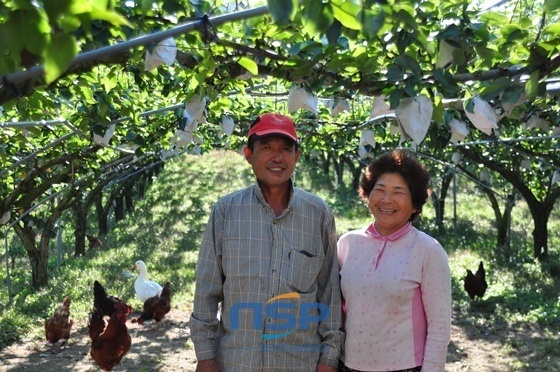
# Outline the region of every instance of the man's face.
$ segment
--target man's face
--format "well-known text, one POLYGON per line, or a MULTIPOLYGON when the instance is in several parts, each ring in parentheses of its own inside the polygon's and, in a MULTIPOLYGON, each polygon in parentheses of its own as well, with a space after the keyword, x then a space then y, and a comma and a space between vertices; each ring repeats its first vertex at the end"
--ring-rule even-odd
POLYGON ((288 182, 294 170, 297 161, 300 155, 300 150, 296 151, 296 146, 287 138, 283 136, 269 136, 254 142, 253 151, 245 147, 244 153, 247 160, 252 167, 254 173, 262 187, 273 187, 282 186, 288 182))

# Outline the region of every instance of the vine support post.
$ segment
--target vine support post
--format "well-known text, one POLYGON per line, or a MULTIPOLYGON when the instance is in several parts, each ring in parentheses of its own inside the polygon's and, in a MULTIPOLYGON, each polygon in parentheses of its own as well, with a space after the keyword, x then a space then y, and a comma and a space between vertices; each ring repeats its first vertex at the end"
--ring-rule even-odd
POLYGON ((8 234, 8 228, 6 228, 5 235, 5 248, 6 254, 5 252, 6 272, 6 279, 7 283, 8 295, 9 305, 13 304, 12 303, 11 286, 11 280, 9 266, 9 255, 8 234))
POLYGON ((457 193, 456 174, 456 170, 457 169, 453 168, 453 218, 453 224, 455 239, 456 242, 457 240, 458 235, 457 230, 457 193))

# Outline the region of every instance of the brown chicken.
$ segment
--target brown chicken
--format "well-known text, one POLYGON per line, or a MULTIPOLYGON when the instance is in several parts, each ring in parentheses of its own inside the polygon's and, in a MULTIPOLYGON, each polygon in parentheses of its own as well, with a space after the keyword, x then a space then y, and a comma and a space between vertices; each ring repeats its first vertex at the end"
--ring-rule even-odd
POLYGON ((474 275, 471 270, 467 268, 467 274, 464 280, 464 288, 471 300, 475 300, 476 297, 482 298, 483 297, 488 286, 485 277, 485 271, 484 266, 481 260, 477 271, 474 275))
POLYGON ((86 234, 86 238, 87 238, 89 243, 88 244, 89 249, 98 248, 103 246, 103 242, 98 238, 90 234, 86 234))
POLYGON ((127 316, 131 311, 131 307, 120 301, 115 307, 115 311, 111 316, 108 322, 103 319, 103 315, 95 307, 89 317, 88 330, 92 342, 90 352, 91 356, 99 367, 105 371, 111 371, 113 367, 119 365, 123 357, 129 350, 131 346, 131 337, 128 332, 126 324, 127 316))
POLYGON ((142 314, 136 319, 133 319, 132 322, 135 323, 142 324, 144 321, 152 319, 156 322, 160 322, 166 314, 170 311, 171 307, 171 299, 172 293, 170 288, 170 284, 168 281, 164 286, 159 296, 157 295, 149 298, 144 302, 142 314))
POLYGON ((64 340, 60 346, 65 345, 69 338, 71 329, 74 321, 70 317, 70 305, 71 301, 70 297, 66 297, 56 310, 51 318, 45 321, 44 325, 45 331, 45 336, 48 342, 52 344, 51 351, 54 353, 55 344, 60 340, 64 340))

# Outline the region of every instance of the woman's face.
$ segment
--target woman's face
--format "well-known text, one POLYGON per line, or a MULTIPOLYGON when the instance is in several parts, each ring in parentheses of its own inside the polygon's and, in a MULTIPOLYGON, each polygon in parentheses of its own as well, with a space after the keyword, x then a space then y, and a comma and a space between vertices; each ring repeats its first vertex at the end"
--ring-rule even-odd
POLYGON ((385 173, 380 176, 369 195, 368 205, 375 219, 375 226, 378 232, 383 236, 387 236, 405 226, 411 216, 417 210, 413 207, 411 194, 407 184, 402 176, 397 173, 385 173))

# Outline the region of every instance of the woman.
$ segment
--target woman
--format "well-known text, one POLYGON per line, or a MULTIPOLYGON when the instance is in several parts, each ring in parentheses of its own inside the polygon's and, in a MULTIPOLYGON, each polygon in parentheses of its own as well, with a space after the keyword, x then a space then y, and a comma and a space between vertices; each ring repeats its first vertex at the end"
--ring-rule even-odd
POLYGON ((444 371, 447 349, 450 338, 451 308, 451 277, 446 253, 436 240, 412 226, 411 222, 421 214, 422 208, 429 196, 429 175, 423 166, 409 151, 393 150, 384 154, 368 166, 359 186, 359 194, 368 204, 375 221, 365 228, 348 232, 340 237, 338 245, 342 292, 344 299, 346 343, 339 371, 444 371))

